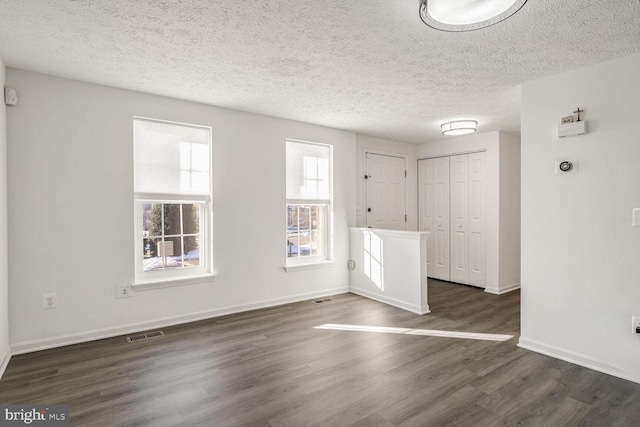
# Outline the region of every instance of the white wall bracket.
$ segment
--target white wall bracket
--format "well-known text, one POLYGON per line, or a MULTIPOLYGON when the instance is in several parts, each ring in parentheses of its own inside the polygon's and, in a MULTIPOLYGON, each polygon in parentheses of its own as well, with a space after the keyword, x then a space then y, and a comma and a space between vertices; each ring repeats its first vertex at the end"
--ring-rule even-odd
POLYGON ((572 136, 583 135, 588 133, 587 128, 587 121, 579 121, 573 122, 558 125, 558 137, 561 138, 572 136))

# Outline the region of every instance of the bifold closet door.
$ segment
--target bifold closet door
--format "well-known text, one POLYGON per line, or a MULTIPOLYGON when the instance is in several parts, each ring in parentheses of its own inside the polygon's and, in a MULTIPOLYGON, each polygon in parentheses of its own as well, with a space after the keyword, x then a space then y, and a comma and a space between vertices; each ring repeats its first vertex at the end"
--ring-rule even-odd
POLYGON ((451 221, 451 281, 481 287, 486 287, 486 177, 486 152, 479 152, 451 157, 451 184, 450 199, 451 221))
POLYGON ((428 277, 450 281, 450 254, 449 241, 450 237, 449 190, 449 157, 419 160, 419 231, 428 231, 430 234, 427 240, 427 271, 428 277))
POLYGON ((486 152, 470 153, 469 156, 468 166, 469 174, 469 212, 468 216, 469 220, 468 264, 469 275, 468 284, 481 287, 486 287, 486 181, 486 152))
POLYGON ((469 160, 468 155, 451 156, 450 160, 450 192, 451 238, 450 242, 451 260, 451 281, 466 284, 468 284, 469 276, 469 243, 468 194, 468 170, 469 160))
POLYGON ((468 154, 420 160, 419 164, 419 230, 430 232, 427 243, 427 271, 428 277, 481 287, 486 287, 486 151, 468 154))

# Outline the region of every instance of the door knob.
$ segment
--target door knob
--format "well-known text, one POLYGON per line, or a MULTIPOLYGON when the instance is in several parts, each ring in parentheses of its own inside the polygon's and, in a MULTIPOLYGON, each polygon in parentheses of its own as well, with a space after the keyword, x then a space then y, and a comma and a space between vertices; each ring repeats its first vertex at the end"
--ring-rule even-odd
POLYGON ((367 212, 371 212, 372 210, 373 209, 369 208, 368 207, 367 212))

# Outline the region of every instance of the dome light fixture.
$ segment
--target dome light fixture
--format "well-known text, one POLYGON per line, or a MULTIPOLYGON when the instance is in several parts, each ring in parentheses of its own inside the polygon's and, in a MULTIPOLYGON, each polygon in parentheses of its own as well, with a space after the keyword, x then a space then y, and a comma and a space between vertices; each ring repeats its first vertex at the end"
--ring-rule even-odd
POLYGON ((476 120, 455 120, 457 121, 452 121, 441 124, 442 134, 448 136, 456 136, 470 134, 476 132, 476 128, 478 123, 476 120))
POLYGON ((527 0, 420 0, 419 15, 423 22, 430 27, 438 30, 450 32, 460 32, 478 30, 498 23, 510 17, 523 7, 527 0))

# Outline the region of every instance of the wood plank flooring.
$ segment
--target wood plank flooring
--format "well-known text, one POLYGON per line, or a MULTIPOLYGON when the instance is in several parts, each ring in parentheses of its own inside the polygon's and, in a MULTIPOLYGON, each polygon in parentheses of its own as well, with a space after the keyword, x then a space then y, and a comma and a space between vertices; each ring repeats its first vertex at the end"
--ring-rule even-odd
POLYGON ((640 426, 640 385, 515 347, 519 336, 519 290, 499 297, 477 289, 430 280, 429 299, 432 314, 420 316, 351 294, 333 296, 332 301, 317 305, 308 301, 238 314, 164 329, 165 337, 130 344, 119 337, 13 357, 0 384, 0 403, 70 404, 72 426, 390 426, 395 425, 418 426, 640 426), (391 333, 317 329, 313 328, 325 324, 356 325, 514 335, 505 342, 391 333))

